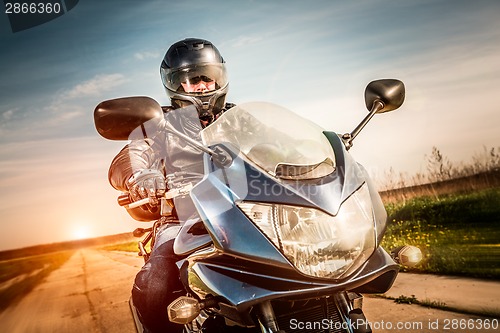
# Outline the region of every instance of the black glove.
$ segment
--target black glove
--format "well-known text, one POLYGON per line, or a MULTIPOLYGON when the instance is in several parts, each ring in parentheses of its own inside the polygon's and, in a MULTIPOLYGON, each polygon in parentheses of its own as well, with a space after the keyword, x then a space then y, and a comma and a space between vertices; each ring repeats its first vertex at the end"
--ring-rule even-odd
POLYGON ((126 184, 129 191, 131 197, 133 201, 137 201, 146 198, 150 198, 150 203, 149 205, 153 207, 158 205, 159 201, 158 197, 164 195, 166 191, 166 184, 164 175, 159 170, 149 169, 144 169, 133 174, 129 179, 126 184))

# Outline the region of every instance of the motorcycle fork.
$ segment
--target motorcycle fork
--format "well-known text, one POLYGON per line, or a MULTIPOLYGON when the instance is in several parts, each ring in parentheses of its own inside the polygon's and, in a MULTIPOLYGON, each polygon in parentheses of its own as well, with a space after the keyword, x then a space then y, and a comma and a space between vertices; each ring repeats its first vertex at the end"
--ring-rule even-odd
POLYGON ((258 316, 260 327, 262 333, 283 333, 286 331, 279 330, 277 320, 272 306, 270 301, 266 301, 259 304, 258 312, 258 316))
POLYGON ((147 262, 149 260, 150 252, 149 253, 146 249, 147 244, 151 241, 152 244, 153 242, 152 240, 154 239, 153 235, 154 231, 152 229, 142 240, 138 242, 139 254, 139 256, 142 256, 144 260, 144 262, 147 262))
POLYGON ((335 300, 337 304, 344 321, 346 323, 347 331, 351 333, 372 333, 371 327, 364 314, 362 310, 362 306, 363 296, 359 294, 353 292, 349 292, 345 291, 335 295, 335 300))
MULTIPOLYGON (((335 303, 345 324, 347 324, 342 327, 346 327, 346 331, 350 333, 371 333, 372 331, 370 326, 362 310, 362 295, 352 292, 342 292, 334 296, 335 303)), ((262 333, 284 333, 285 331, 279 329, 278 323, 270 300, 259 304, 258 317, 260 328, 262 333)))
MULTIPOLYGON (((146 232, 146 236, 140 241, 138 243, 139 252, 139 256, 142 256, 145 262, 149 261, 150 253, 146 248, 148 244, 151 250, 154 246, 156 235, 160 226, 166 223, 163 219, 159 219, 158 221, 154 222, 153 226, 149 228, 145 229, 137 229, 133 232, 143 233, 146 232)), ((140 237, 142 236, 137 236, 140 237)))

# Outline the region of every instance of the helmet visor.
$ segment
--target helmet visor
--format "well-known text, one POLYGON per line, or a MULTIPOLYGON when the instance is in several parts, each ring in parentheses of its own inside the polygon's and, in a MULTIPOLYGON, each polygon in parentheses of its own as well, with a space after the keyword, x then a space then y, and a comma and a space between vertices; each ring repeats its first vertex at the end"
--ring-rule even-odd
POLYGON ((227 78, 224 64, 207 64, 195 65, 172 70, 167 68, 161 68, 161 75, 164 86, 169 90, 183 94, 196 96, 210 94, 214 91, 224 87, 227 85, 227 78))

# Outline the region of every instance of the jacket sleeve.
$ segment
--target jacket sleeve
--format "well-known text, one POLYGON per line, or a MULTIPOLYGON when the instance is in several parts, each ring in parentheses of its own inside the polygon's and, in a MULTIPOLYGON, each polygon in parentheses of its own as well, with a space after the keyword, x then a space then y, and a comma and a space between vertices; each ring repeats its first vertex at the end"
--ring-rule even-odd
POLYGON ((108 174, 108 179, 112 187, 120 191, 127 191, 126 182, 131 177, 134 172, 144 169, 158 168, 156 161, 156 154, 153 145, 153 140, 149 139, 143 140, 135 140, 126 145, 117 155, 113 160, 110 166, 108 174))

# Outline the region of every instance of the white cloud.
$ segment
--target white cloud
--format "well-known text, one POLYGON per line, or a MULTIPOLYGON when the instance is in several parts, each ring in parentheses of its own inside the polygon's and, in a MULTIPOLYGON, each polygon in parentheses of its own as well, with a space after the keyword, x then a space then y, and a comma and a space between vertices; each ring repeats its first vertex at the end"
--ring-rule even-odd
POLYGON ((100 74, 67 90, 60 93, 55 97, 52 103, 44 108, 54 116, 47 120, 47 125, 59 126, 69 120, 71 120, 81 116, 88 112, 87 108, 83 107, 81 102, 78 101, 83 98, 94 97, 102 95, 103 93, 111 90, 127 82, 129 80, 122 74, 115 73, 113 74, 100 74))
POLYGON ((17 112, 17 109, 11 109, 2 113, 2 119, 6 121, 10 120, 10 118, 11 120, 14 114, 16 110, 17 112))
POLYGON ((84 108, 76 106, 62 105, 61 104, 59 112, 55 113, 57 114, 47 122, 47 125, 54 126, 59 126, 65 123, 70 120, 72 120, 85 115, 85 111, 89 112, 87 111, 89 110, 84 110, 84 108), (73 110, 72 111, 68 111, 72 106, 73 110))
POLYGON ((81 97, 92 96, 96 96, 100 95, 103 91, 108 91, 128 81, 123 74, 114 73, 116 74, 100 74, 89 80, 77 85, 68 91, 62 93, 59 97, 59 99, 68 100, 81 97))
POLYGON ((264 38, 260 35, 255 35, 253 36, 240 36, 230 41, 229 40, 229 44, 236 48, 243 47, 241 46, 246 46, 257 43, 263 40, 264 38))
POLYGON ((158 52, 150 52, 147 51, 143 52, 139 52, 134 54, 134 57, 139 60, 154 59, 155 59, 161 56, 160 55, 158 52))

